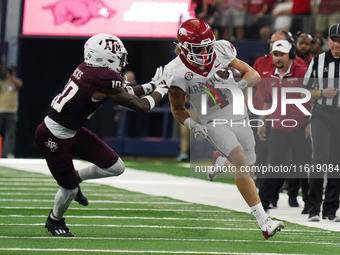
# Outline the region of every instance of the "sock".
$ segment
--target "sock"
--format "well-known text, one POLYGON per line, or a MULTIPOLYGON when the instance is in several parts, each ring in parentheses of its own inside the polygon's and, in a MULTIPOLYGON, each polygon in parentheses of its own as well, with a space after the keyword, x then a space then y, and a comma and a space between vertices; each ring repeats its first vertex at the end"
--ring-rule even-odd
POLYGON ((252 214, 254 215, 258 222, 258 223, 260 227, 263 223, 265 218, 269 217, 268 216, 265 212, 263 207, 262 204, 263 203, 259 203, 254 206, 250 207, 251 211, 252 214))
POLYGON ((60 220, 62 219, 64 214, 67 210, 78 191, 78 188, 74 189, 67 189, 60 187, 60 188, 56 194, 55 196, 54 203, 54 207, 51 214, 51 218, 55 220, 60 220))
POLYGON ((53 211, 53 209, 50 214, 50 216, 53 220, 58 221, 62 220, 54 216, 53 211))
POLYGON ((221 167, 219 168, 216 169, 221 169, 221 171, 224 165, 227 160, 224 156, 219 156, 216 161, 215 164, 216 165, 221 167))

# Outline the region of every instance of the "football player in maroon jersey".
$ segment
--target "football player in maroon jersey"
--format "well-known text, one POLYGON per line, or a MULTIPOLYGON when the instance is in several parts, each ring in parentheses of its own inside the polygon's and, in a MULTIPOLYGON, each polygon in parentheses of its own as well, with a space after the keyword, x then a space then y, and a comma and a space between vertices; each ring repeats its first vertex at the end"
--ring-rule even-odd
POLYGON ((85 180, 116 176, 118 176, 124 172, 125 166, 119 155, 93 133, 86 129, 83 125, 101 105, 110 99, 121 105, 140 112, 146 112, 152 109, 163 97, 168 91, 168 86, 171 82, 171 77, 163 75, 162 67, 158 68, 151 82, 135 87, 127 86, 122 69, 127 63, 127 51, 119 38, 113 35, 101 33, 93 36, 87 40, 84 46, 84 61, 75 69, 63 91, 53 99, 50 109, 44 120, 38 127, 36 131, 36 142, 46 159, 49 169, 60 187, 55 197, 54 206, 46 221, 45 227, 55 236, 74 236, 66 226, 64 216, 73 199, 84 206, 88 205, 87 199, 79 187, 79 183, 85 180), (73 156, 89 161, 94 164, 76 172, 72 160, 73 156))

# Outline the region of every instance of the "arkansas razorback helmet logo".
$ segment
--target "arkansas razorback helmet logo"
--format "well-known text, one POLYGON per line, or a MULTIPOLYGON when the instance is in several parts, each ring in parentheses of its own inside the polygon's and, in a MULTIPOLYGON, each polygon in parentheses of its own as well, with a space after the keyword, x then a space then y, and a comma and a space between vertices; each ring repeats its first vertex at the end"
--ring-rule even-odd
POLYGON ((42 7, 42 9, 50 9, 54 18, 54 23, 59 26, 61 23, 68 22, 76 26, 80 26, 86 24, 90 19, 95 18, 109 18, 116 13, 116 10, 110 8, 101 0, 60 0, 52 4, 50 4, 42 7))

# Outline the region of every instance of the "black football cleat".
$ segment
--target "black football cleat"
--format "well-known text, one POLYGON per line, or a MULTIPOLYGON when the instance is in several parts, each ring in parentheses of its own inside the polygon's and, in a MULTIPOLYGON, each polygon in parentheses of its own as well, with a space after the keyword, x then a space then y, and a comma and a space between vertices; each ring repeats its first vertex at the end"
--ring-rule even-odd
POLYGON ((74 200, 78 202, 80 205, 87 206, 89 204, 88 200, 85 195, 82 191, 79 185, 78 187, 78 191, 75 197, 74 196, 74 200))
POLYGON ((50 217, 50 213, 45 224, 45 228, 47 228, 49 232, 51 232, 53 236, 73 237, 76 236, 71 232, 70 232, 65 223, 65 218, 62 218, 60 221, 54 220, 50 217))

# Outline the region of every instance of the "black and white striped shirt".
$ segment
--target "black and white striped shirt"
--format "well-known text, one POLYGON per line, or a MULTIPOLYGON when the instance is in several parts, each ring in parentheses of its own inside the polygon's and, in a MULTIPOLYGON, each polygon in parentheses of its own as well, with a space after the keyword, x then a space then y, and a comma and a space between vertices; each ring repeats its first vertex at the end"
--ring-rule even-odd
MULTIPOLYGON (((340 59, 335 59, 331 53, 331 51, 328 51, 317 56, 313 58, 309 65, 309 66, 305 75, 302 87, 309 89, 325 89, 329 87, 340 88, 339 83, 339 75, 340 59)), ((320 98, 316 100, 316 103, 325 106, 325 105, 333 107, 340 107, 340 92, 333 98, 320 98)))

